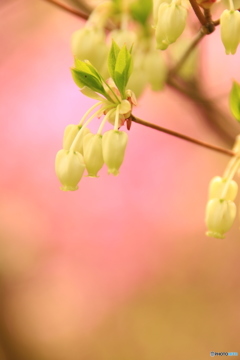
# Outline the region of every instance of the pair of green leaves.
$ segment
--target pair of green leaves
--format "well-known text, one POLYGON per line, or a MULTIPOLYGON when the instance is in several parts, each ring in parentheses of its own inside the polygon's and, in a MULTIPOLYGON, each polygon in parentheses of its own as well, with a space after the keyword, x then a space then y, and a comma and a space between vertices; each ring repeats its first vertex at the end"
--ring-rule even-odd
MULTIPOLYGON (((132 57, 130 52, 125 45, 120 49, 118 45, 113 41, 109 54, 108 59, 108 67, 110 75, 114 81, 121 94, 123 100, 125 97, 125 89, 132 71, 132 57)), ((73 79, 77 86, 81 88, 85 87, 89 88, 95 92, 102 95, 109 100, 112 101, 110 95, 105 91, 108 86, 104 80, 94 66, 87 60, 83 61, 75 59, 75 67, 71 69, 73 79)))
POLYGON ((234 117, 240 122, 240 84, 234 81, 231 89, 229 97, 229 101, 230 109, 234 117))
POLYGON ((123 99, 125 96, 125 92, 128 81, 130 76, 132 72, 133 65, 131 51, 129 51, 125 45, 120 49, 118 45, 116 44, 114 40, 113 39, 112 44, 108 58, 108 69, 110 74, 121 94, 123 99))

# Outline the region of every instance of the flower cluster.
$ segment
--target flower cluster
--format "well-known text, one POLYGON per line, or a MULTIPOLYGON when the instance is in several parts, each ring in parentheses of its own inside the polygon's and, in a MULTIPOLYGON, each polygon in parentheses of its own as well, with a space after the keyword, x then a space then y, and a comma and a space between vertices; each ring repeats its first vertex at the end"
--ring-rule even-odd
POLYGON ((131 72, 132 56, 124 45, 121 49, 114 41, 109 54, 109 71, 112 77, 109 81, 105 81, 95 67, 88 61, 75 60, 75 65, 71 72, 75 83, 79 86, 82 93, 99 101, 87 111, 78 125, 68 125, 65 130, 63 140, 63 149, 57 153, 55 164, 55 170, 58 178, 62 185, 61 189, 65 191, 73 191, 78 189, 78 184, 84 173, 86 168, 89 177, 98 177, 98 173, 105 163, 108 169, 109 174, 117 175, 121 166, 123 161, 128 139, 127 133, 119 130, 127 120, 129 125, 133 105, 136 105, 136 99, 132 90, 126 90, 126 85, 131 72), (91 133, 87 126, 95 118, 99 118, 104 115, 96 134, 91 133), (113 129, 103 133, 104 124, 108 121, 115 127, 113 129), (90 115, 94 109, 96 111, 90 115))
POLYGON ((238 184, 232 179, 240 167, 240 159, 239 155, 240 145, 240 137, 238 137, 234 146, 233 150, 237 155, 232 158, 229 163, 224 173, 223 177, 217 176, 212 179, 209 186, 209 200, 207 204, 205 221, 208 229, 206 235, 217 238, 224 238, 225 233, 230 230, 232 226, 235 219, 237 210, 234 201, 236 198, 238 190, 238 184))

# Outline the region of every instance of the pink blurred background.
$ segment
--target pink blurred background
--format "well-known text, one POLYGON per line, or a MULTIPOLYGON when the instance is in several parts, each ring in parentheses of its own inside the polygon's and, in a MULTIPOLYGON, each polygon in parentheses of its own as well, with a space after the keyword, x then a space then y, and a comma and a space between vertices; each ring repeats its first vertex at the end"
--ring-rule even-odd
MULTIPOLYGON (((204 218, 208 183, 213 176, 222 174, 227 163, 228 157, 135 124, 129 133, 129 142, 125 160, 118 177, 108 176, 104 168, 99 179, 83 178, 77 192, 61 192, 54 171, 55 154, 60 149, 64 128, 70 123, 78 123, 82 115, 95 102, 81 95, 71 79, 69 68, 72 64, 69 42, 72 32, 81 27, 83 22, 41 0, 1 1, 0 8, 1 15, 0 32, 1 49, 0 56, 0 119, 1 168, 0 185, 0 316, 0 360, 35 360, 200 360, 209 358, 210 351, 240 351, 240 274, 239 254, 240 248, 239 216, 225 240, 206 238, 204 218)), ((149 89, 141 99, 134 113, 143 119, 222 146, 227 146, 205 123, 192 104, 168 89, 162 94, 153 94, 149 89)), ((225 55, 217 29, 216 33, 206 38, 202 45, 206 90, 216 98, 229 91, 233 77, 240 82, 239 53, 233 57, 225 55)))

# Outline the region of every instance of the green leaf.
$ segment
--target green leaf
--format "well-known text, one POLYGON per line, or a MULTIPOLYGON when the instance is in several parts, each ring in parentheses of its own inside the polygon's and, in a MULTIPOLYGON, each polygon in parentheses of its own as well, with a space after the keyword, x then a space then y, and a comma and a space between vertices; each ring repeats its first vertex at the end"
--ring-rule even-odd
POLYGON ((152 1, 146 0, 137 0, 132 4, 130 8, 130 12, 134 20, 135 20, 143 25, 145 25, 148 19, 151 14, 152 10, 152 1))
POLYGON ((132 57, 129 51, 127 49, 125 44, 120 50, 117 57, 116 62, 115 69, 113 77, 113 79, 121 94, 124 98, 125 89, 129 79, 132 69, 132 57))
POLYGON ((101 94, 105 95, 105 91, 103 87, 102 82, 97 78, 91 74, 81 71, 75 69, 71 69, 73 79, 76 84, 81 88, 82 88, 85 86, 86 86, 92 90, 101 94))
POLYGON ((90 62, 91 61, 85 60, 83 61, 76 58, 75 59, 74 61, 76 70, 77 70, 81 71, 86 72, 94 76, 100 80, 101 80, 101 77, 97 70, 90 62))
POLYGON ((120 49, 119 47, 114 40, 112 40, 112 44, 108 57, 108 67, 109 73, 112 78, 114 78, 114 75, 116 63, 117 57, 120 51, 120 49))
POLYGON ((101 94, 108 98, 108 94, 106 92, 104 88, 103 83, 101 76, 96 69, 88 60, 82 61, 78 59, 75 59, 75 68, 72 68, 71 71, 73 79, 77 86, 81 88, 86 87, 92 90, 93 91, 101 94))
POLYGON ((234 81, 231 89, 229 97, 229 101, 230 109, 234 117, 240 122, 240 84, 239 84, 235 81, 234 81))

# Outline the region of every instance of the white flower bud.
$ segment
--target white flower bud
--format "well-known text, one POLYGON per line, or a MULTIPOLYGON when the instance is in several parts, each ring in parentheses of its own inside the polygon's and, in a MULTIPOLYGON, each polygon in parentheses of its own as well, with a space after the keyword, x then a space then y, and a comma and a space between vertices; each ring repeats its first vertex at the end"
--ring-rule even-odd
POLYGON ((145 53, 141 51, 139 51, 134 54, 134 58, 133 71, 129 79, 127 86, 127 88, 132 90, 136 97, 137 98, 139 98, 142 94, 147 85, 148 80, 147 75, 145 71, 145 53))
POLYGON ((96 6, 90 15, 87 22, 87 26, 93 26, 98 29, 100 29, 104 27, 108 19, 111 15, 114 8, 114 5, 112 1, 103 1, 103 2, 96 6))
POLYGON ((93 133, 91 137, 87 135, 88 138, 87 141, 84 141, 84 149, 83 147, 84 153, 84 159, 87 171, 88 171, 88 176, 91 177, 98 177, 98 172, 102 167, 104 164, 103 156, 102 151, 102 135, 98 134, 93 135, 93 133))
POLYGON ((105 37, 103 31, 99 29, 97 30, 92 27, 85 27, 73 33, 71 43, 71 47, 73 55, 80 60, 89 60, 94 67, 99 71, 102 71, 106 61, 107 52, 108 52, 107 46, 105 42, 105 37))
POLYGON ((118 30, 114 30, 108 35, 111 37, 109 38, 114 40, 120 48, 126 45, 128 49, 130 49, 137 39, 137 36, 135 32, 129 30, 125 30, 117 29, 118 30))
POLYGON ((103 158, 108 168, 108 172, 109 174, 118 175, 119 171, 119 169, 123 161, 128 139, 128 135, 124 132, 116 130, 111 130, 104 133, 102 142, 103 154, 103 158))
POLYGON ((226 54, 235 54, 240 41, 240 15, 239 11, 235 10, 224 10, 220 18, 221 40, 222 38, 223 46, 224 44, 226 54))
POLYGON ((83 157, 81 154, 75 151, 62 149, 57 153, 55 163, 55 171, 58 178, 62 185, 61 190, 66 191, 73 191, 78 189, 78 184, 83 175, 85 168, 83 157))
POLYGON ((153 12, 154 28, 156 25, 158 17, 158 13, 159 7, 163 2, 168 3, 172 2, 170 1, 172 0, 153 0, 153 12))
POLYGON ((158 49, 165 50, 168 46, 170 44, 176 41, 177 39, 182 33, 186 25, 187 9, 181 5, 174 2, 170 3, 172 4, 162 3, 159 7, 158 13, 158 17, 156 29, 156 33, 157 47, 158 49))
POLYGON ((162 57, 159 51, 155 50, 146 54, 145 63, 145 71, 147 75, 148 79, 149 82, 153 91, 157 91, 161 90, 164 86, 167 74, 167 71, 166 66, 162 57))
POLYGON ((236 216, 236 204, 229 200, 225 200, 213 199, 208 202, 206 210, 206 216, 205 220, 208 230, 206 235, 217 238, 224 238, 224 235, 232 226, 236 216))
POLYGON ((215 199, 213 198, 228 200, 234 201, 237 195, 238 190, 238 186, 236 182, 232 180, 228 183, 227 184, 227 179, 221 178, 223 177, 215 176, 211 181, 209 187, 209 199, 215 199), (227 189, 225 189, 226 183, 227 185, 227 189))
POLYGON ((76 151, 82 154, 83 154, 83 140, 86 135, 90 132, 88 128, 83 128, 82 130, 80 129, 82 128, 78 125, 69 124, 66 128, 65 128, 63 140, 63 149, 68 150, 69 150, 75 138, 80 130, 82 132, 81 133, 76 144, 72 150, 76 151))

